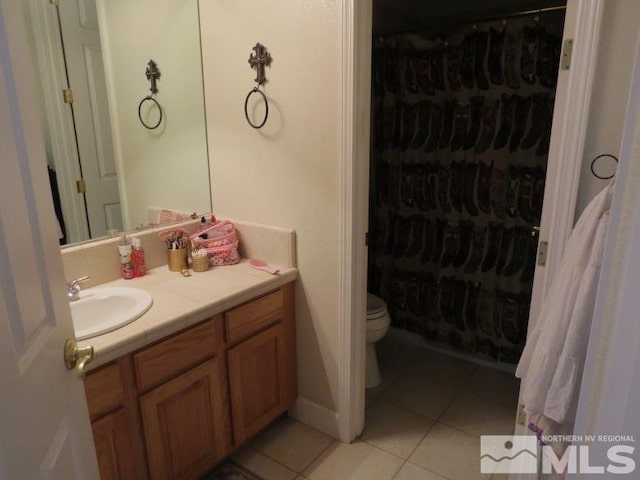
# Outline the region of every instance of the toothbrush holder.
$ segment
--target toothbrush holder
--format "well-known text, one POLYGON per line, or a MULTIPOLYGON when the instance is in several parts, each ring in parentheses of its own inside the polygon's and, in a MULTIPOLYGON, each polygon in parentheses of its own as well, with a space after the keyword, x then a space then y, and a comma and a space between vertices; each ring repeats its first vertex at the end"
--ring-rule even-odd
POLYGON ((182 272, 183 270, 188 269, 188 262, 187 247, 175 249, 167 249, 168 261, 168 267, 170 271, 178 272, 182 272))
POLYGON ((208 270, 210 266, 210 260, 208 255, 206 256, 192 256, 192 269, 196 272, 204 272, 208 270))

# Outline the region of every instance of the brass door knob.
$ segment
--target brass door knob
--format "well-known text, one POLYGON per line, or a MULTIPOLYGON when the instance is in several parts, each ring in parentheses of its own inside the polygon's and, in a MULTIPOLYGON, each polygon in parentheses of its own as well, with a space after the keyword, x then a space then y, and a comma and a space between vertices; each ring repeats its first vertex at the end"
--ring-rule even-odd
POLYGON ((94 357, 94 349, 92 346, 78 347, 77 343, 75 339, 69 339, 65 342, 64 349, 64 361, 67 369, 75 369, 81 379, 85 377, 85 368, 86 364, 92 361, 94 357))

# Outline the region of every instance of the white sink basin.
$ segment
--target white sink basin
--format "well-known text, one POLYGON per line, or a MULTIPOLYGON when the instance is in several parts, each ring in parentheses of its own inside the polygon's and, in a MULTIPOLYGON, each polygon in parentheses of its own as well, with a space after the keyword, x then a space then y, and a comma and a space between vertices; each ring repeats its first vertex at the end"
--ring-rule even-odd
POLYGON ((95 287, 80 291, 80 299, 70 303, 73 323, 77 341, 87 339, 119 328, 135 320, 145 313, 151 306, 153 302, 151 295, 142 289, 131 287, 95 287))

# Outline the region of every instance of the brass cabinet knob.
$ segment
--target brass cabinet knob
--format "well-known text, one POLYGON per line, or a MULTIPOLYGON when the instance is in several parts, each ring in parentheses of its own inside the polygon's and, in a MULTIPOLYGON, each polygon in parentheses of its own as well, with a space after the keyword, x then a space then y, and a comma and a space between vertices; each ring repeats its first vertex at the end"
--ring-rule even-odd
POLYGON ((92 361, 94 357, 94 350, 93 346, 78 347, 76 339, 69 339, 65 342, 64 351, 64 361, 67 369, 75 369, 80 378, 85 378, 85 368, 86 364, 92 361))

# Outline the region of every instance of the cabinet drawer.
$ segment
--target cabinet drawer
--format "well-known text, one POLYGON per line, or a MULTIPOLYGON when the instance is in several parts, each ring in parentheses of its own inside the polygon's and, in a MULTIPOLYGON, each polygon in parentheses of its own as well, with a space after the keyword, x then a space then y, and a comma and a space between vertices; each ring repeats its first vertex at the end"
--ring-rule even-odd
POLYGON ((177 334, 170 338, 133 355, 138 387, 142 392, 167 380, 179 373, 221 352, 224 346, 223 331, 223 320, 220 314, 211 319, 182 333, 177 334))
POLYGON ((84 382, 85 392, 87 400, 90 417, 93 420, 123 405, 124 399, 124 385, 119 363, 114 363, 88 374, 84 382))
POLYGON ((231 345, 235 344, 249 337, 281 319, 283 307, 283 297, 282 288, 274 292, 236 308, 226 313, 226 334, 227 342, 231 345))

